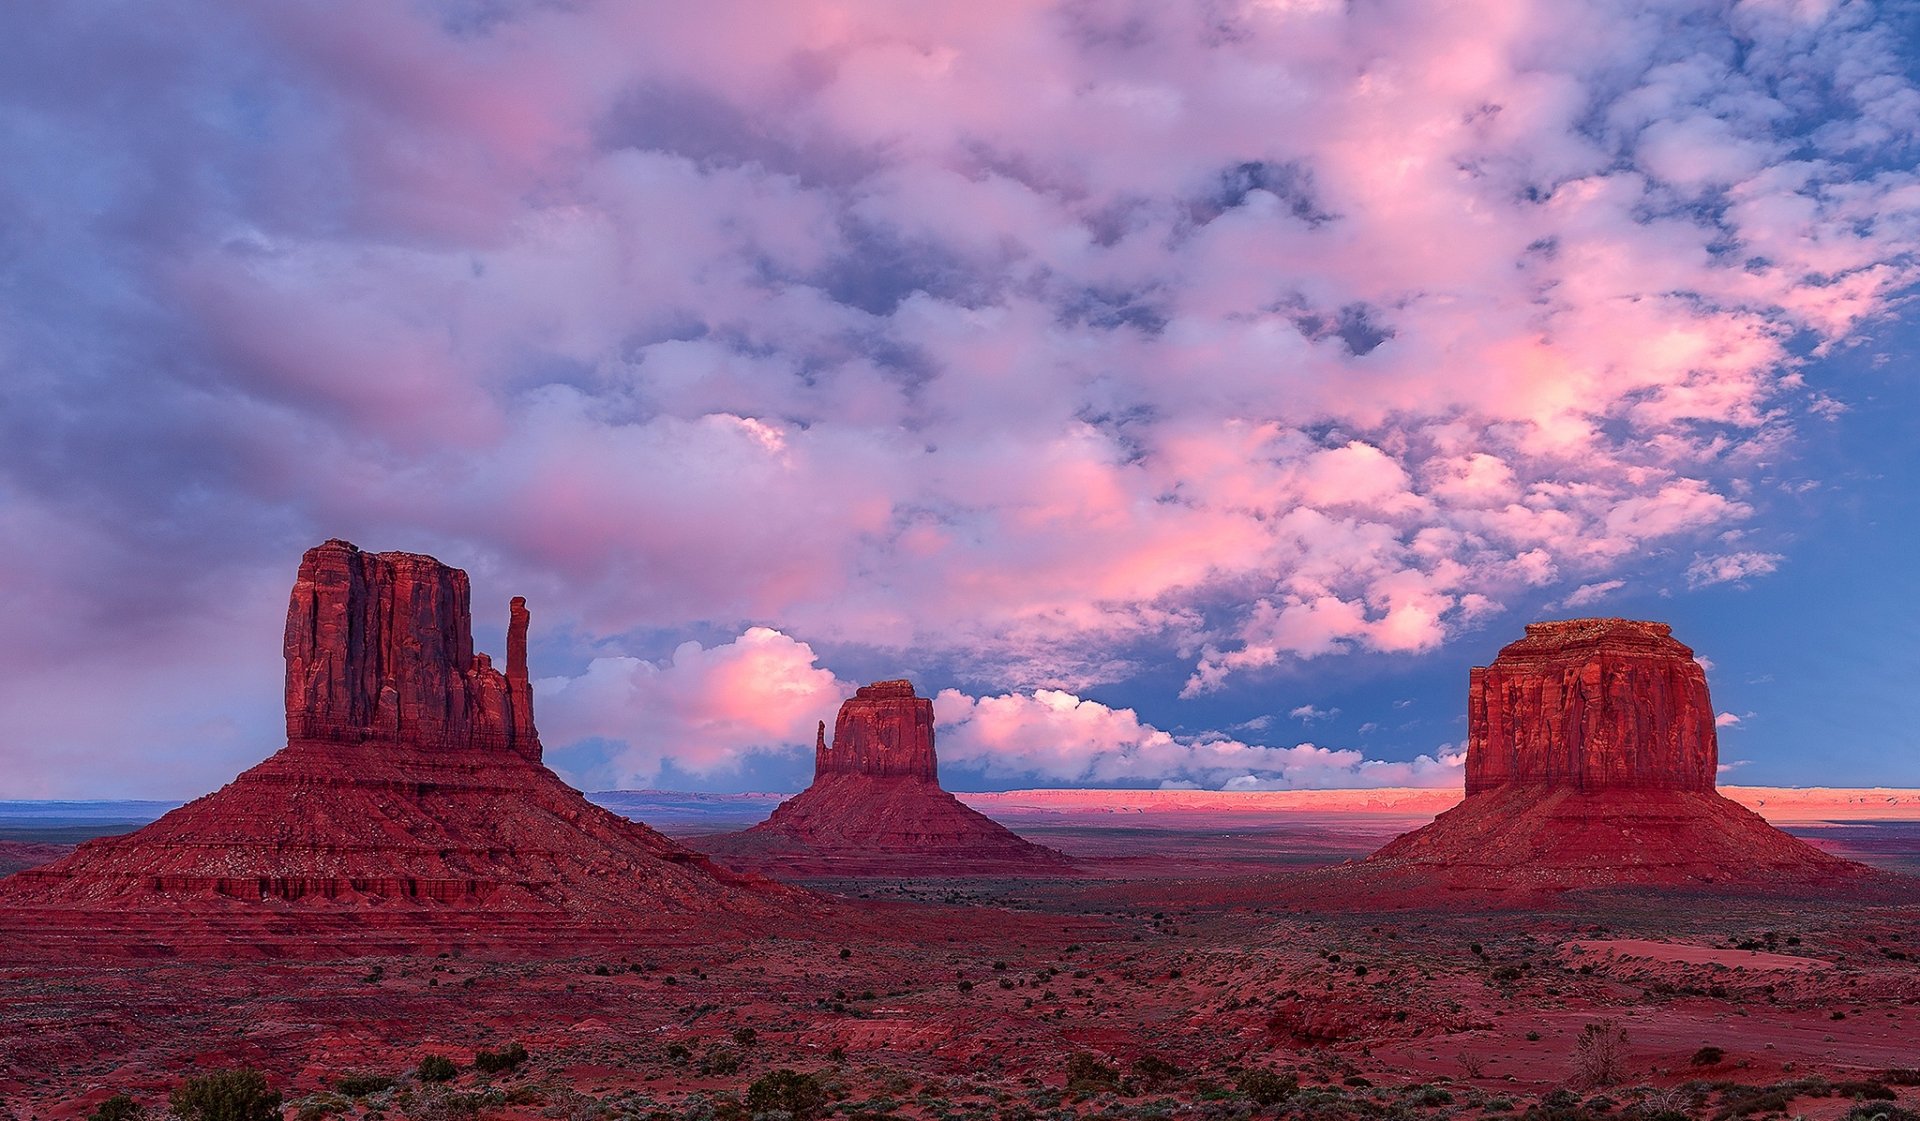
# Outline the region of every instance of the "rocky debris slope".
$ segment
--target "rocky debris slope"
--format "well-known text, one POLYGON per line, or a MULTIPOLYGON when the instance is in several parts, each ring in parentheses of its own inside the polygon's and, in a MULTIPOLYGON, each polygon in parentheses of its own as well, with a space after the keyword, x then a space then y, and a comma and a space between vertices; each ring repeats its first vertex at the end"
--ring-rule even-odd
POLYGON ((694 840, 703 850, 753 865, 800 874, 1057 874, 1073 868, 1065 855, 1025 840, 957 799, 938 785, 932 701, 916 696, 910 682, 895 679, 862 687, 840 707, 830 745, 822 722, 816 736, 816 778, 805 791, 778 806, 768 820, 741 833, 694 840))
POLYGON ((0 881, 0 925, 30 912, 52 923, 96 913, 222 917, 223 929, 252 931, 248 919, 300 917, 322 930, 326 915, 391 922, 458 917, 476 929, 492 924, 521 940, 599 922, 631 933, 664 925, 772 918, 810 902, 802 892, 727 871, 648 828, 593 805, 542 764, 526 667, 527 609, 513 601, 506 673, 472 648, 466 574, 423 555, 365 552, 331 540, 305 554, 290 600, 285 642, 288 745, 222 788, 129 835, 90 841, 67 857, 0 881))

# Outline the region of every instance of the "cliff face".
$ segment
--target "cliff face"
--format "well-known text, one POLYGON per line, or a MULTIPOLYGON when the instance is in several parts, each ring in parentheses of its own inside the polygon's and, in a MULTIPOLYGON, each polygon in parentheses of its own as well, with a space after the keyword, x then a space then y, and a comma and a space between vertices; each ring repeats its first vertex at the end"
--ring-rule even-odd
POLYGON ((1469 796, 1517 783, 1589 791, 1620 789, 1713 791, 1717 765, 1716 730, 1704 672, 1690 649, 1672 638, 1667 624, 1616 619, 1584 619, 1528 624, 1525 638, 1506 646, 1491 665, 1471 670, 1466 787, 1469 796))
POLYGON ((402 552, 366 553, 345 541, 332 540, 305 553, 291 593, 285 632, 287 733, 290 741, 358 742, 378 739, 434 747, 510 750, 536 762, 541 757, 526 666, 526 634, 529 618, 524 599, 516 596, 511 607, 506 674, 495 670, 489 657, 472 650, 468 576, 430 557, 402 552))

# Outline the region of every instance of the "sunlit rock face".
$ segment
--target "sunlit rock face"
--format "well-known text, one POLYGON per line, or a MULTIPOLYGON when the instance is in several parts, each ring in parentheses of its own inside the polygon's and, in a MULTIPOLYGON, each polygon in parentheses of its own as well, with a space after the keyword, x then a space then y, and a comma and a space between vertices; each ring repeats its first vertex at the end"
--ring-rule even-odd
POLYGON ((1471 795, 1514 784, 1589 791, 1625 789, 1713 791, 1717 765, 1716 729, 1704 671, 1689 648, 1672 638, 1668 624, 1611 618, 1528 623, 1525 637, 1503 648, 1491 665, 1470 671, 1466 792, 1471 795))
POLYGON ((909 870, 987 873, 1059 872, 1072 866, 1062 854, 1026 840, 956 799, 938 784, 932 701, 918 696, 908 680, 887 680, 862 687, 838 709, 831 744, 821 723, 816 742, 816 774, 808 789, 778 806, 768 820, 742 833, 703 842, 709 851, 777 871, 891 874, 909 870))
POLYGON ((569 941, 587 924, 625 933, 683 923, 691 929, 718 915, 750 922, 810 905, 802 892, 724 870, 644 826, 594 806, 542 764, 526 661, 529 612, 519 597, 510 606, 506 673, 472 647, 468 575, 427 555, 368 552, 331 540, 304 554, 290 598, 285 634, 288 745, 220 790, 185 805, 135 833, 88 842, 70 855, 0 882, 0 915, 39 907, 56 925, 81 914, 111 914, 135 925, 159 913, 173 947, 197 937, 168 924, 208 917, 305 917, 271 929, 314 946, 325 915, 354 915, 352 931, 414 929, 421 920, 497 942, 569 941))

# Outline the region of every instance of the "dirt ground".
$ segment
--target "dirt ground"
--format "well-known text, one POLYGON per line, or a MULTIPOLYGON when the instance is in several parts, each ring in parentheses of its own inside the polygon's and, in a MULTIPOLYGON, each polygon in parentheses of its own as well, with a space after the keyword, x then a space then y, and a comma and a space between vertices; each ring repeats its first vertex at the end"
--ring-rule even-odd
MULTIPOLYGON (((1286 875, 1368 852, 1408 820, 1368 814, 1343 820, 1019 822, 1016 827, 1085 861, 1086 874, 1069 879, 826 881, 808 885, 843 896, 866 917, 857 938, 829 928, 726 944, 618 944, 511 961, 460 952, 323 961, 102 960, 25 963, 0 955, 0 1118, 86 1117, 109 1095, 126 1092, 156 1115, 183 1079, 237 1066, 263 1071, 293 1118, 452 1117, 657 1118, 661 1121, 959 1119, 1354 1117, 1873 1118, 1920 1105, 1920 906, 1750 897, 1628 895, 1569 898, 1537 911, 1398 910, 1390 914, 1301 912, 1286 901, 1286 875), (474 1070, 481 1053, 506 1054, 516 1042, 527 1057, 507 1070, 474 1070), (429 1054, 450 1058, 459 1072, 443 1083, 417 1075, 429 1054)), ((1894 828, 1858 851, 1886 867, 1912 862, 1914 839, 1894 828)))

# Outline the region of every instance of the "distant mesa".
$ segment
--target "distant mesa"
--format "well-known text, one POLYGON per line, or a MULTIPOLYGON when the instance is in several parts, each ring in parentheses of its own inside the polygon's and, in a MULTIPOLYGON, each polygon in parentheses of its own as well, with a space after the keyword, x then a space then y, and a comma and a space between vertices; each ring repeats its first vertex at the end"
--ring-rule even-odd
POLYGON ((743 832, 694 840, 703 850, 772 870, 805 875, 971 874, 1062 874, 1075 867, 1064 854, 1026 840, 953 797, 938 784, 932 701, 917 696, 907 680, 889 680, 863 686, 839 708, 830 745, 823 721, 816 732, 815 779, 806 790, 779 805, 767 820, 743 832))
POLYGON ((219 791, 187 804, 135 833, 88 842, 64 858, 0 881, 0 919, 23 912, 203 915, 359 915, 391 920, 458 915, 477 925, 491 915, 511 938, 538 940, 560 925, 602 922, 630 932, 725 914, 743 920, 780 913, 807 896, 769 881, 729 872, 646 827, 592 805, 542 764, 527 665, 528 612, 523 599, 512 600, 505 673, 472 647, 468 575, 425 555, 367 552, 335 539, 305 552, 290 598, 285 631, 287 746, 219 791))
POLYGON ((1520 895, 1628 886, 1814 888, 1862 881, 1880 875, 1793 838, 1715 791, 1718 739, 1704 669, 1666 624, 1610 618, 1529 623, 1525 637, 1505 647, 1491 665, 1470 671, 1465 799, 1423 828, 1403 835, 1360 864, 1329 870, 1320 884, 1400 897, 1396 904, 1419 905, 1435 890, 1520 895))

